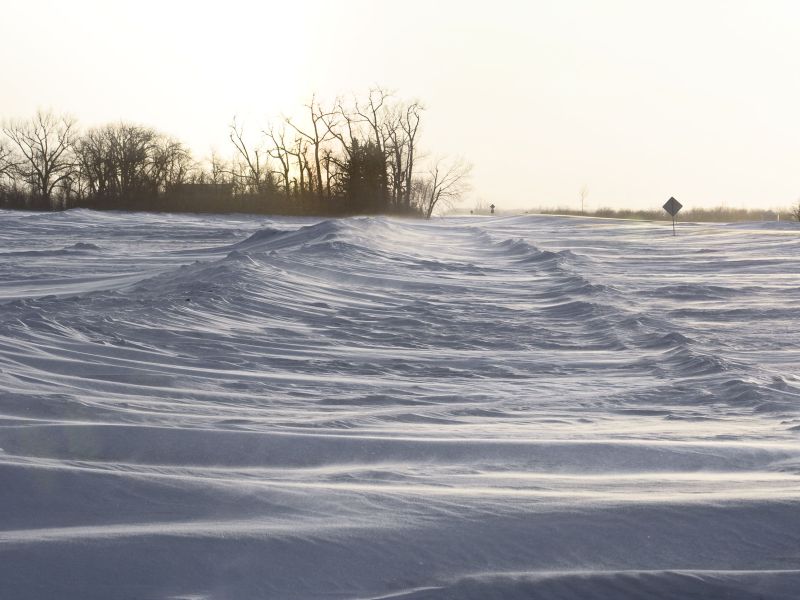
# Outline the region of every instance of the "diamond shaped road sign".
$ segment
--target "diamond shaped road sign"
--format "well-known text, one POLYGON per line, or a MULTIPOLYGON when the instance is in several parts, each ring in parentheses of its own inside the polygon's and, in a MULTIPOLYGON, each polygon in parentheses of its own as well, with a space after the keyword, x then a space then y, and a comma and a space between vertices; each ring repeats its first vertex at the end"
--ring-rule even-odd
POLYGON ((663 209, 673 217, 681 210, 682 204, 673 197, 669 197, 671 198, 663 205, 663 209))

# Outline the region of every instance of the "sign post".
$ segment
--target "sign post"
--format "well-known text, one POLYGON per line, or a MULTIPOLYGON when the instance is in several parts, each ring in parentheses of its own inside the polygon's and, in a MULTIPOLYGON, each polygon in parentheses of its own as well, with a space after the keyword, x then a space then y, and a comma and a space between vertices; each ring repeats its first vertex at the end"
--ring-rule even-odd
POLYGON ((673 197, 669 197, 671 198, 663 205, 663 209, 672 216, 673 232, 673 236, 677 235, 676 234, 675 224, 675 220, 677 213, 682 209, 682 204, 673 197))

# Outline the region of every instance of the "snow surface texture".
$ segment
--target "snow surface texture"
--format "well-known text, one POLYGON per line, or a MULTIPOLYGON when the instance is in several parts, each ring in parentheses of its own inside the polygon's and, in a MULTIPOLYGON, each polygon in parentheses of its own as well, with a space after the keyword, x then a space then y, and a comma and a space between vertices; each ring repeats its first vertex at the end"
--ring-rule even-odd
POLYGON ((675 239, 668 225, 557 217, 453 218, 427 222, 364 218, 337 221, 71 212, 54 214, 0 213, 0 599, 200 599, 535 598, 797 598, 800 590, 800 230, 791 224, 681 225, 675 239))

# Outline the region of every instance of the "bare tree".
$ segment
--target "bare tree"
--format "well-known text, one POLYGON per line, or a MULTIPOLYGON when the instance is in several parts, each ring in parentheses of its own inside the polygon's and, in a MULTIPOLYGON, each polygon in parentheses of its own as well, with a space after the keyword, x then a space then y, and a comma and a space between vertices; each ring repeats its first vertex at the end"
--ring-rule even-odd
POLYGON ((154 146, 150 164, 152 181, 156 192, 165 191, 170 188, 187 182, 195 166, 188 148, 179 141, 172 138, 162 136, 158 138, 154 146))
POLYGON ((424 109, 421 103, 415 101, 409 104, 402 104, 387 109, 382 127, 384 134, 387 169, 390 178, 391 198, 396 208, 408 210, 411 206, 412 194, 412 184, 416 159, 418 158, 417 141, 421 119, 421 114, 424 109))
POLYGON ((286 132, 285 127, 281 127, 281 129, 276 131, 271 125, 268 130, 264 132, 273 142, 273 147, 268 151, 270 156, 278 161, 280 166, 280 170, 274 172, 283 179, 285 193, 288 198, 291 194, 291 182, 290 178, 291 170, 291 158, 292 154, 286 141, 286 132))
POLYGON ((339 142, 346 159, 350 158, 354 145, 359 141, 359 126, 360 118, 356 116, 350 111, 345 108, 340 98, 336 100, 334 111, 327 113, 323 116, 323 121, 329 132, 339 142))
POLYGON ((5 182, 14 180, 17 164, 13 154, 10 148, 0 142, 0 186, 2 186, 5 182))
POLYGON ((797 203, 791 210, 792 214, 799 223, 800 221, 800 201, 799 199, 797 203))
POLYGON ((417 151, 416 148, 416 140, 419 129, 421 117, 421 113, 425 108, 418 102, 414 102, 404 108, 403 115, 400 121, 400 125, 405 135, 406 153, 406 164, 402 170, 405 177, 404 203, 405 208, 410 208, 411 202, 411 192, 413 173, 417 151))
POLYGON ((303 170, 305 173, 308 184, 308 191, 313 192, 315 184, 315 177, 311 167, 311 162, 308 157, 308 145, 303 145, 301 140, 298 147, 302 147, 300 163, 301 167, 301 179, 303 170))
POLYGON ((243 168, 236 171, 231 171, 232 175, 243 181, 245 189, 251 193, 260 193, 264 188, 268 180, 269 171, 268 160, 268 152, 258 146, 248 146, 244 139, 244 133, 242 125, 238 124, 235 118, 229 128, 229 137, 237 152, 243 168))
POLYGON ((94 201, 107 206, 125 206, 126 202, 151 201, 169 188, 189 181, 195 178, 196 167, 188 149, 180 142, 150 128, 128 123, 120 122, 88 130, 77 142, 75 151, 80 177, 75 188, 78 196, 86 195, 94 201))
POLYGON ((87 131, 76 144, 76 155, 82 180, 88 194, 95 198, 108 198, 115 192, 118 181, 116 174, 116 159, 117 153, 112 142, 112 135, 103 128, 98 128, 87 131))
POLYGON ((396 210, 410 210, 412 203, 412 187, 418 155, 417 142, 423 106, 418 102, 399 104, 392 102, 392 93, 377 87, 370 90, 366 100, 355 98, 351 106, 346 107, 340 98, 336 100, 330 110, 323 107, 314 95, 306 106, 308 117, 301 123, 292 119, 286 119, 285 123, 296 135, 293 146, 289 144, 284 131, 271 129, 265 133, 274 143, 269 155, 280 163, 280 170, 275 173, 282 179, 284 187, 289 188, 289 181, 300 188, 301 194, 307 190, 322 199, 343 193, 343 187, 355 151, 369 147, 376 148, 377 152, 370 151, 372 162, 379 158, 380 165, 371 163, 370 170, 373 176, 380 175, 381 181, 375 181, 370 193, 380 195, 369 202, 371 207, 392 208, 396 210))
POLYGON ((57 116, 50 112, 39 110, 32 119, 8 122, 3 127, 3 132, 21 154, 20 159, 14 166, 16 173, 30 185, 32 194, 53 206, 53 192, 57 186, 72 176, 75 169, 73 146, 75 139, 75 120, 67 116, 57 116))
POLYGON ((332 192, 333 184, 340 174, 339 169, 341 165, 341 161, 335 156, 331 148, 327 148, 323 150, 323 155, 322 162, 324 166, 325 176, 325 193, 327 198, 332 198, 332 192))
POLYGON ((359 103, 356 99, 355 106, 355 112, 368 126, 371 131, 372 140, 380 151, 385 154, 386 141, 384 124, 387 103, 392 93, 379 87, 376 87, 369 90, 369 92, 366 103, 359 103))
POLYGON ((77 160, 89 194, 98 199, 109 199, 118 200, 131 199, 155 193, 159 185, 152 178, 157 174, 156 155, 161 136, 153 129, 133 124, 120 122, 89 130, 80 139, 76 145, 77 160))
POLYGON ((305 140, 312 149, 314 162, 313 163, 315 170, 313 181, 309 181, 310 190, 314 190, 312 183, 316 183, 316 191, 319 198, 323 199, 325 195, 323 183, 322 170, 324 151, 323 147, 324 143, 333 137, 327 120, 336 114, 335 110, 323 110, 314 94, 311 100, 306 106, 309 112, 309 122, 311 129, 307 131, 302 129, 287 118, 286 123, 295 130, 298 135, 305 140))
MULTIPOLYGON (((391 133, 396 133, 399 123, 396 119, 392 119, 389 113, 389 101, 394 93, 378 86, 369 90, 366 102, 362 103, 355 101, 355 114, 369 129, 368 141, 372 141, 383 157, 383 172, 388 175, 390 170, 389 157, 397 152, 403 153, 395 144, 395 149, 388 149, 391 133)), ((393 201, 397 204, 398 189, 395 183, 397 168, 391 170, 393 181, 390 192, 393 201)), ((384 203, 388 200, 384 197, 379 200, 384 203)))
POLYGON ((226 176, 230 170, 229 166, 220 157, 215 150, 212 150, 211 154, 208 160, 209 172, 209 177, 210 183, 217 185, 228 183, 228 179, 226 176))
POLYGON ((402 119, 402 110, 393 110, 387 115, 382 127, 385 138, 385 171, 387 172, 391 203, 396 208, 400 208, 404 204, 405 194, 408 187, 406 179, 407 149, 407 138, 401 125, 402 119))
POLYGON ((473 166, 460 158, 453 160, 441 158, 436 160, 423 178, 418 181, 417 192, 420 208, 425 217, 429 219, 436 208, 443 206, 450 206, 470 189, 469 177, 473 166))
POLYGON ((307 145, 302 138, 296 137, 294 141, 294 145, 290 147, 286 147, 287 154, 295 159, 299 181, 296 177, 292 179, 295 195, 302 198, 306 190, 306 179, 308 174, 309 184, 308 190, 313 191, 313 185, 311 172, 307 156, 307 145))

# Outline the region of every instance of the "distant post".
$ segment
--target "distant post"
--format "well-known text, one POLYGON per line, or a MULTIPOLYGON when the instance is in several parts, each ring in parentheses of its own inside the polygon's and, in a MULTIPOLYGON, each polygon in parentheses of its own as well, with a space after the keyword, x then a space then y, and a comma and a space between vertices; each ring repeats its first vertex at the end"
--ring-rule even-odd
POLYGON ((493 204, 491 204, 490 207, 491 214, 494 214, 495 210, 495 205, 493 204))
POLYGON ((669 197, 671 198, 663 205, 663 209, 672 216, 673 232, 673 236, 677 235, 675 225, 676 216, 681 209, 683 205, 673 197, 669 197))
POLYGON ((580 190, 579 195, 580 200, 581 204, 581 214, 584 214, 584 208, 585 200, 588 195, 588 187, 587 185, 583 185, 580 190))

